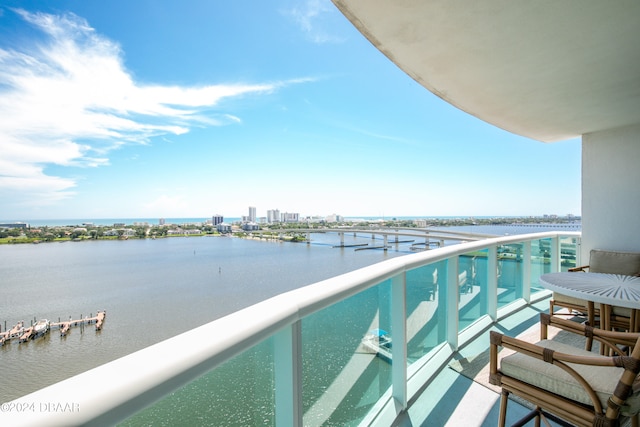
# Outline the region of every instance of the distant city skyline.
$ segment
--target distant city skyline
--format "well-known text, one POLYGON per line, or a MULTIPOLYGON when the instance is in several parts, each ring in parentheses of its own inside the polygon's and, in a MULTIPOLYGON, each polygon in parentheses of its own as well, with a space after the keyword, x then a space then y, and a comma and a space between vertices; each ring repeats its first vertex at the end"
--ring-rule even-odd
POLYGON ((333 207, 346 217, 439 216, 529 216, 555 212, 559 215, 581 214, 581 144, 578 139, 548 144, 513 135, 481 121, 449 105, 415 82, 368 42, 328 0, 252 2, 250 10, 244 2, 213 2, 202 0, 138 2, 119 0, 101 2, 5 0, 0 8, 0 174, 1 218, 20 219, 195 217, 217 213, 242 217, 248 205, 307 215, 325 215, 333 207))
MULTIPOLYGON (((8 221, 0 219, 0 229, 39 227, 43 226, 52 227, 64 227, 105 226, 110 227, 139 226, 144 225, 151 226, 155 225, 164 226, 191 224, 210 224, 214 226, 225 225, 229 227, 233 224, 251 224, 247 216, 239 217, 235 216, 225 217, 221 215, 213 215, 209 217, 153 218, 84 218, 52 219, 8 221)), ((369 217, 365 216, 355 217, 344 217, 334 214, 324 216, 316 216, 312 217, 298 216, 297 221, 305 223, 309 221, 313 223, 323 222, 332 223, 339 222, 368 221, 372 222, 387 221, 411 221, 418 227, 427 227, 434 222, 452 223, 473 221, 482 224, 489 220, 497 220, 501 222, 512 219, 514 224, 518 223, 529 224, 554 222, 559 219, 568 223, 580 223, 581 218, 573 215, 562 215, 548 214, 540 216, 521 216, 509 217, 485 216, 465 217, 447 216, 443 217, 421 216, 369 217)), ((294 221, 275 220, 274 218, 258 217, 254 224, 259 225, 294 221)))
POLYGON ((362 219, 367 220, 420 219, 470 219, 477 218, 481 219, 494 218, 540 218, 544 219, 563 218, 579 218, 579 215, 570 214, 555 214, 547 213, 540 215, 448 215, 441 216, 435 215, 389 215, 385 216, 367 215, 361 215, 345 216, 335 211, 329 214, 317 214, 313 215, 297 212, 282 212, 278 209, 266 209, 262 211, 257 207, 252 206, 245 208, 249 215, 235 214, 225 215, 218 212, 210 215, 182 216, 175 217, 167 216, 132 217, 128 216, 95 218, 86 217, 54 218, 0 218, 0 223, 25 222, 72 221, 80 221, 76 223, 96 221, 118 222, 125 221, 125 223, 143 222, 164 224, 169 220, 210 221, 215 225, 221 222, 226 222, 230 220, 246 222, 293 222, 311 220, 324 220, 332 222, 347 221, 362 219), (259 214, 266 211, 266 215, 259 214))

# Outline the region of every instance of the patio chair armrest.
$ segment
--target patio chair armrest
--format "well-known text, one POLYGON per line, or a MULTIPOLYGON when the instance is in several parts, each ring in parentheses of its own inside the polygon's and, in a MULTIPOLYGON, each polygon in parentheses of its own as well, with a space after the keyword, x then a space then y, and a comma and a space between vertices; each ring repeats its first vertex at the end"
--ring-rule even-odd
MULTIPOLYGON (((587 356, 565 352, 561 352, 552 350, 550 351, 538 343, 532 343, 516 338, 505 335, 491 330, 490 345, 493 346, 506 348, 518 353, 544 361, 548 363, 562 362, 566 362, 578 365, 622 367, 624 364, 623 359, 630 358, 627 356, 603 356, 595 354, 587 356)), ((577 347, 576 350, 582 350, 577 347)))
POLYGON ((584 266, 579 266, 571 268, 568 269, 568 272, 584 272, 589 269, 589 265, 582 265, 584 266))
POLYGON ((609 331, 601 329, 556 316, 552 316, 546 313, 540 313, 540 324, 541 328, 540 335, 540 339, 547 339, 549 326, 555 327, 579 335, 595 340, 618 355, 625 355, 627 348, 632 349, 636 346, 640 337, 640 333, 613 331, 609 331))

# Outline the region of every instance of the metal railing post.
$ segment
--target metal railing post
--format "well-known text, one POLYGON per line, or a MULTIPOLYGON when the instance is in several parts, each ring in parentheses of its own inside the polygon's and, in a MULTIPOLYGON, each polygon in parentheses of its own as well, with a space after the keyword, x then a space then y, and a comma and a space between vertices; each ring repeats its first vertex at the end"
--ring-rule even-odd
POLYGON ((392 348, 392 394, 401 409, 406 409, 408 400, 407 395, 407 343, 406 320, 406 271, 401 274, 392 278, 391 301, 391 314, 393 345, 392 348))
POLYGON ((531 273, 532 251, 532 247, 531 242, 532 241, 528 240, 523 243, 522 270, 522 297, 526 302, 530 302, 531 298, 531 273))
POLYGON ((498 278, 497 271, 498 267, 497 252, 497 245, 492 245, 488 247, 487 260, 487 313, 493 321, 497 321, 497 313, 498 303, 497 299, 498 295, 497 289, 498 285, 498 278))
POLYGON ((302 355, 301 332, 301 322, 297 321, 274 335, 275 414, 276 426, 283 426, 302 427, 303 423, 302 416, 302 355))
POLYGON ((447 342, 452 346, 454 350, 458 350, 458 335, 459 313, 458 307, 459 305, 459 275, 458 271, 459 267, 459 258, 457 255, 447 259, 447 295, 446 314, 447 342))
POLYGON ((560 240, 558 236, 551 238, 550 247, 550 252, 551 272, 556 272, 560 271, 560 240))

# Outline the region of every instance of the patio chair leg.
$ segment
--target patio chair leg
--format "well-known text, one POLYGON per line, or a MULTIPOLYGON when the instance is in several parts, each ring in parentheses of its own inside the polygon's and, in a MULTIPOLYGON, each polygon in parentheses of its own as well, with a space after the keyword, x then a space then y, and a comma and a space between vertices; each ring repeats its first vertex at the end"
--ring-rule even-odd
POLYGON ((543 414, 540 407, 536 407, 536 408, 532 410, 525 416, 510 426, 513 427, 523 427, 527 425, 534 418, 535 427, 540 427, 540 420, 543 419, 547 427, 551 427, 546 419, 547 418, 543 418, 543 414))
POLYGON ((501 393, 500 409, 499 414, 498 427, 505 427, 506 423, 506 415, 508 400, 509 392, 503 389, 501 393))

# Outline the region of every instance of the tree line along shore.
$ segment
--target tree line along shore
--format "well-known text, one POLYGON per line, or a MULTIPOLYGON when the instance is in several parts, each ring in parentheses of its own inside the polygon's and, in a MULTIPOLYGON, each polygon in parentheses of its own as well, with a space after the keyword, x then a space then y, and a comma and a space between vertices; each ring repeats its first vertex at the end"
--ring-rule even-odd
MULTIPOLYGON (((24 227, 10 227, 0 228, 0 244, 36 243, 91 240, 118 240, 196 236, 218 236, 231 234, 236 237, 250 237, 251 231, 242 230, 242 223, 233 224, 231 233, 220 233, 212 223, 201 223, 152 225, 148 224, 80 225, 24 227)), ((333 227, 394 228, 394 227, 411 228, 433 228, 455 226, 494 225, 532 226, 539 225, 580 225, 580 217, 544 217, 462 218, 399 220, 394 219, 371 221, 344 221, 337 223, 329 223, 324 221, 312 222, 280 223, 260 224, 260 230, 287 231, 295 234, 287 240, 294 241, 302 240, 302 236, 295 236, 296 229, 307 229, 333 227)))

